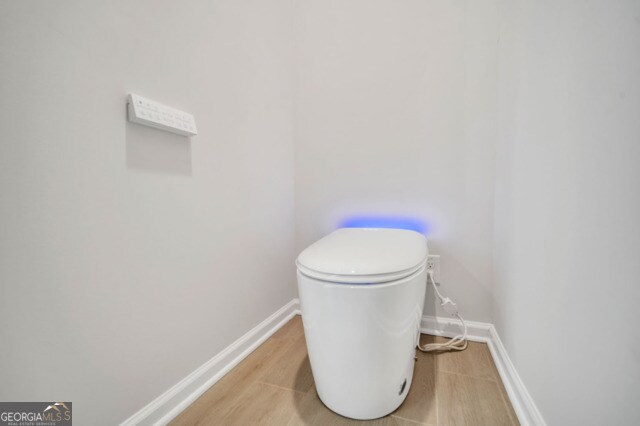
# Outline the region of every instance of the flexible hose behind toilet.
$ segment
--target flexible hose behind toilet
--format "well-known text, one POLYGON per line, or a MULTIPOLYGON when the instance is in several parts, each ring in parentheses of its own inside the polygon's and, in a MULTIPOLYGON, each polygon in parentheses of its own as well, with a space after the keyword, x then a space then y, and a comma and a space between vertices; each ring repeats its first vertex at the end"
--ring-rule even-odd
POLYGON ((461 321, 463 328, 463 334, 455 336, 445 343, 431 343, 421 346, 419 342, 417 346, 419 350, 423 352, 446 351, 460 351, 467 348, 467 326, 465 322, 458 312, 457 306, 450 298, 442 296, 438 289, 433 276, 433 271, 427 271, 428 281, 430 280, 439 299, 444 310, 450 314, 457 317, 461 321))

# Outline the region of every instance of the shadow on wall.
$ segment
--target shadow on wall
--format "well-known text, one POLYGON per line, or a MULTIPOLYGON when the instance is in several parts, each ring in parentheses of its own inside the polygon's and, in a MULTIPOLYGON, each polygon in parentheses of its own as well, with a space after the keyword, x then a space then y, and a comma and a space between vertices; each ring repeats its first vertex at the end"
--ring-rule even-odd
MULTIPOLYGON (((470 255, 461 257, 457 253, 445 249, 441 246, 434 244, 429 241, 429 253, 441 255, 440 267, 442 276, 439 289, 444 295, 451 298, 457 303, 461 315, 466 319, 488 322, 493 322, 477 307, 490 306, 493 302, 493 298, 489 284, 485 278, 472 268, 468 267, 469 263, 473 261, 470 255)), ((428 283, 423 315, 449 317, 449 315, 440 308, 440 302, 436 295, 431 283, 428 283)))
POLYGON ((191 140, 187 137, 128 122, 126 128, 126 160, 127 168, 144 171, 188 176, 192 176, 191 151, 191 140))

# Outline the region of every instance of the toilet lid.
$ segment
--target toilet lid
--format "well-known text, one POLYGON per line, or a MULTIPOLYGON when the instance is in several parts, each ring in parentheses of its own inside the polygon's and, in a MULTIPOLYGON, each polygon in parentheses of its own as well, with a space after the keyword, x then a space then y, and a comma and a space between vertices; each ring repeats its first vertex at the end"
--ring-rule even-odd
POLYGON ((413 231, 396 229, 362 228, 343 228, 335 231, 311 245, 300 254, 296 263, 301 273, 311 277, 329 281, 345 283, 377 283, 395 280, 407 276, 421 268, 424 264, 428 255, 427 242, 423 235, 413 231))

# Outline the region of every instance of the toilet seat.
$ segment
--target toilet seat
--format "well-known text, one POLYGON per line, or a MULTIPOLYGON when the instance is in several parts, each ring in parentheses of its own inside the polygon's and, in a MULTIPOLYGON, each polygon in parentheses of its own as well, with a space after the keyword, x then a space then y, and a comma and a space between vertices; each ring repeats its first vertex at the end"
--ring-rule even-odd
POLYGON ((369 228, 341 228, 310 246, 300 254, 296 262, 299 272, 304 275, 318 280, 340 284, 376 284, 398 280, 411 275, 424 268, 428 254, 425 238, 422 234, 409 230, 369 228))
POLYGON ((377 284, 386 283, 392 281, 396 281, 409 276, 419 271, 425 267, 426 261, 411 269, 392 273, 372 275, 340 275, 323 273, 309 269, 297 262, 297 266, 300 273, 306 276, 317 280, 331 282, 337 284, 377 284))

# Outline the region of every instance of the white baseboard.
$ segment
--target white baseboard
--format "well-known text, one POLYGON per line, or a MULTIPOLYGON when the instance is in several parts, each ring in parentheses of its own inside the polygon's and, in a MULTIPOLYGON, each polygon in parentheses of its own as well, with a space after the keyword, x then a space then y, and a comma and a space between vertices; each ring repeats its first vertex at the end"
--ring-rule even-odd
POLYGON ((532 398, 521 379, 509 357, 494 326, 490 326, 491 339, 487 342, 496 366, 519 420, 522 425, 542 426, 546 426, 546 423, 532 398))
MULTIPOLYGON (((470 321, 465 321, 468 329, 467 336, 469 341, 483 342, 487 344, 497 369, 519 421, 524 426, 546 426, 546 423, 518 374, 505 349, 493 324, 470 321)), ((420 329, 424 333, 447 337, 453 337, 461 333, 462 327, 460 321, 456 319, 430 316, 423 316, 420 329)))
POLYGON ((207 390, 280 328, 290 320, 294 315, 299 314, 299 299, 294 299, 280 309, 204 364, 157 398, 123 422, 120 426, 147 425, 166 425, 207 390))
MULTIPOLYGON (((461 323, 458 319, 432 316, 423 316, 421 324, 421 332, 433 335, 447 337, 454 337, 462 333, 461 323)), ((491 337, 489 329, 493 324, 465 320, 467 327, 467 336, 468 340, 478 342, 488 342, 491 337)))
MULTIPOLYGON (((166 425, 174 418, 260 345, 294 316, 300 313, 300 304, 298 299, 293 299, 287 304, 157 398, 146 406, 123 422, 120 426, 147 425, 166 425)), ((468 329, 468 340, 487 343, 496 366, 520 423, 524 426, 546 426, 545 422, 518 374, 505 349, 493 324, 470 321, 466 321, 468 329)), ((461 332, 461 324, 457 319, 429 316, 423 316, 420 329, 424 333, 448 337, 453 337, 461 332)))

